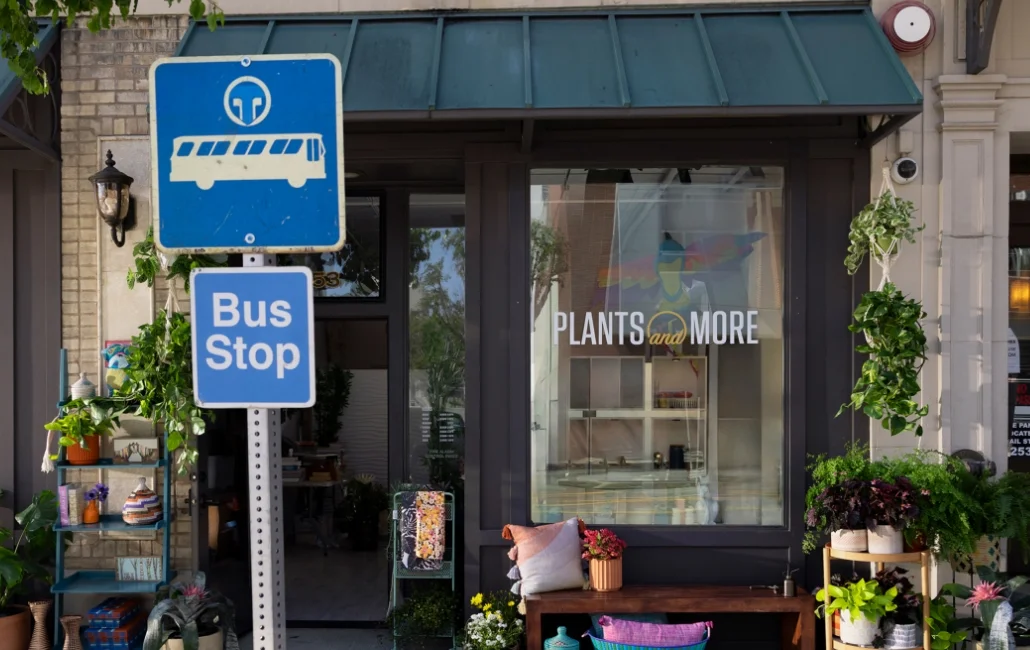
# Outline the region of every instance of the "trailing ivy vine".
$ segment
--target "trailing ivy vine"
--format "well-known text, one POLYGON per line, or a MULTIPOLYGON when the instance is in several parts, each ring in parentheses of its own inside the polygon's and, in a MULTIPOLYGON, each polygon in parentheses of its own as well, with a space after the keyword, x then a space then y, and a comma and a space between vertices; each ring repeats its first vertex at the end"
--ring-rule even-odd
POLYGON ((857 346, 856 351, 870 356, 862 365, 861 374, 853 389, 850 402, 841 407, 838 415, 850 407, 876 420, 894 435, 913 429, 918 437, 924 432, 918 420, 928 414, 928 405, 921 406, 914 399, 920 390, 918 375, 925 361, 926 337, 919 321, 927 315, 918 301, 908 299, 889 281, 882 290, 866 292, 854 314, 854 321, 849 327, 850 331, 864 336, 867 343, 857 346))
POLYGON ((844 261, 850 275, 855 275, 867 254, 871 252, 876 255, 877 251, 871 249, 874 242, 881 251, 897 253, 897 247, 902 240, 915 244, 915 234, 925 229, 925 224, 916 227, 911 224, 915 205, 911 202, 894 196, 892 191, 887 190, 876 201, 868 205, 852 220, 849 236, 848 254, 844 261))
MULTIPOLYGON (((137 283, 144 284, 148 287, 153 287, 157 277, 162 271, 161 255, 158 250, 154 240, 153 227, 147 229, 146 237, 133 247, 134 266, 128 270, 127 279, 128 288, 132 289, 137 283)), ((190 275, 191 271, 196 268, 208 268, 225 266, 225 262, 208 255, 181 255, 173 257, 166 274, 168 281, 176 279, 182 282, 185 290, 188 294, 190 275)))

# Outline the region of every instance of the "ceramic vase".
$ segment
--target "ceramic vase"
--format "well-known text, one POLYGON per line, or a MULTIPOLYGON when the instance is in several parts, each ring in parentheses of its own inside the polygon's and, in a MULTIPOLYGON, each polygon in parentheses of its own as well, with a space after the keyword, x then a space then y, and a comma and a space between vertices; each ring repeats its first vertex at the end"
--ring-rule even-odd
POLYGON ((831 532, 831 548, 849 552, 865 552, 868 547, 867 529, 863 528, 858 530, 851 530, 843 529, 831 532))
POLYGON ((45 601, 35 601, 28 603, 34 623, 34 626, 31 639, 29 646, 29 650, 52 650, 51 644, 47 631, 47 616, 53 601, 47 600, 45 601))
POLYGON ((984 536, 977 541, 976 549, 971 556, 964 553, 956 553, 951 557, 950 562, 953 570, 959 573, 973 573, 976 566, 986 566, 995 571, 999 570, 999 561, 1001 556, 1000 539, 992 536, 984 536))
POLYGON ((904 539, 901 530, 890 526, 878 525, 867 531, 868 548, 868 552, 872 554, 899 554, 903 551, 904 543, 904 539))
POLYGON ((70 392, 72 399, 88 399, 96 396, 96 385, 91 382, 87 379, 86 373, 81 373, 78 381, 71 385, 70 392))
POLYGON ((141 526, 155 524, 163 518, 163 509, 159 497, 147 485, 145 477, 140 477, 136 488, 128 497, 122 509, 122 517, 127 524, 141 526))
POLYGON ((589 572, 591 588, 595 591, 604 592, 617 591, 621 589, 623 584, 622 558, 605 560, 591 559, 589 562, 589 572))
POLYGON ((880 617, 871 620, 861 614, 853 621, 848 610, 841 610, 841 616, 840 637, 842 642, 849 645, 872 646, 879 629, 880 617))
POLYGON ((82 523, 87 525, 98 524, 100 520, 99 502, 95 500, 87 501, 85 508, 82 514, 82 523))
POLYGON ((63 650, 83 650, 80 637, 80 631, 82 620, 82 616, 78 615, 67 615, 60 618, 60 622, 64 632, 64 641, 63 650))

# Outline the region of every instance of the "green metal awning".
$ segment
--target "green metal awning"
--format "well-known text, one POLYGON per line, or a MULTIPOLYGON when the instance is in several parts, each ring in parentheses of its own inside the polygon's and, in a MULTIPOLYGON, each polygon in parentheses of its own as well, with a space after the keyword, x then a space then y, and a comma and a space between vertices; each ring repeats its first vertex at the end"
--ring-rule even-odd
POLYGON ((180 56, 276 54, 328 52, 340 58, 344 76, 344 103, 349 119, 428 118, 506 118, 838 114, 912 116, 921 110, 922 96, 866 6, 804 7, 795 6, 730 9, 665 9, 604 12, 467 13, 230 19, 215 31, 192 24, 176 53, 180 56))
MULTIPOLYGON (((23 92, 23 86, 21 81, 10 68, 7 59, 0 57, 0 136, 4 136, 27 149, 32 150, 55 162, 60 162, 60 155, 56 148, 58 140, 58 127, 60 120, 56 103, 47 102, 42 110, 46 111, 47 119, 40 120, 38 115, 33 119, 28 119, 35 110, 29 102, 22 103, 22 112, 12 108, 23 92), (40 122, 53 125, 49 133, 37 133, 36 128, 40 122)), ((53 87, 59 82, 59 65, 55 58, 51 58, 52 66, 46 66, 45 61, 59 39, 59 24, 42 20, 38 22, 39 28, 35 36, 36 44, 33 51, 37 65, 43 66, 53 87)))

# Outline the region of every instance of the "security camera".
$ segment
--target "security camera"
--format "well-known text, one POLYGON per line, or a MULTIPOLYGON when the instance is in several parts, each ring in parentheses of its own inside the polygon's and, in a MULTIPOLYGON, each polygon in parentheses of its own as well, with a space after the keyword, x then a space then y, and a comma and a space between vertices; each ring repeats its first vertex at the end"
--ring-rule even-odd
POLYGON ((891 176, 895 183, 902 184, 906 184, 910 183, 918 176, 919 168, 917 161, 909 157, 901 157, 894 162, 891 168, 891 176))

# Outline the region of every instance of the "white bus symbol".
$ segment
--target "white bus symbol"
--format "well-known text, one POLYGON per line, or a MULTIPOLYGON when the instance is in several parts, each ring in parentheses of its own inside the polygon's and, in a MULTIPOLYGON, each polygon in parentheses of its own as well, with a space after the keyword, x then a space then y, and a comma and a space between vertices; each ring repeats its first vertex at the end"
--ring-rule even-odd
POLYGON ((174 138, 170 177, 170 182, 193 182, 202 190, 210 190, 217 181, 255 181, 286 180, 293 188, 302 188, 307 180, 326 179, 325 160, 326 149, 321 135, 312 133, 270 134, 248 136, 183 136, 174 138))

